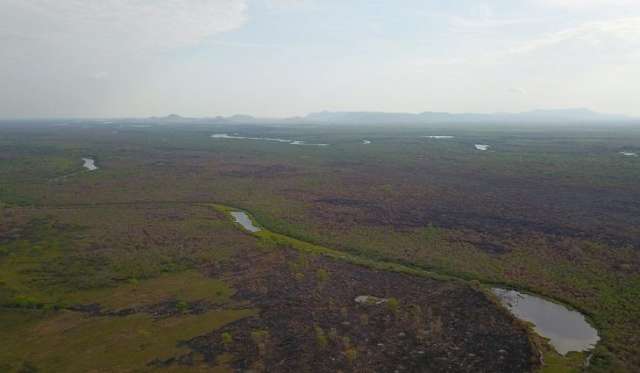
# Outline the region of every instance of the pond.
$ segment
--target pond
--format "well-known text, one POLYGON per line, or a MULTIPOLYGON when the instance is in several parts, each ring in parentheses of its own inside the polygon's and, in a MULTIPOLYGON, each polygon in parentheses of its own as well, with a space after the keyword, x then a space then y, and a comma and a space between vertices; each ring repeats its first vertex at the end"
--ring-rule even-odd
POLYGON ((250 218, 247 213, 240 211, 232 211, 230 213, 236 223, 240 224, 243 228, 252 233, 253 233, 257 232, 261 230, 259 227, 255 226, 250 218))
POLYGON ((98 169, 98 168, 95 164, 95 160, 94 160, 90 158, 82 158, 83 162, 84 162, 83 167, 87 169, 89 171, 94 171, 98 169))
POLYGON ((518 318, 533 323, 535 331, 540 335, 549 339, 550 343, 560 354, 564 355, 571 351, 586 351, 592 349, 599 340, 598 332, 589 324, 581 313, 571 310, 564 306, 533 295, 521 293, 516 291, 498 288, 491 289, 506 307, 518 318))
POLYGON ((634 152, 624 151, 619 153, 623 155, 623 156, 632 157, 637 157, 638 155, 638 154, 634 152))

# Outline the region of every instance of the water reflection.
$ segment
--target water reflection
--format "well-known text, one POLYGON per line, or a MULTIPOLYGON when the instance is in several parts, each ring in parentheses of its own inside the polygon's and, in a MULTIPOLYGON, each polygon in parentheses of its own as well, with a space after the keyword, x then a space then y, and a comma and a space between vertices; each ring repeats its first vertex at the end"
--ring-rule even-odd
POLYGON ((254 233, 259 231, 261 230, 259 227, 255 226, 249 217, 245 212, 238 211, 234 211, 230 213, 234 219, 235 222, 239 224, 245 229, 250 232, 254 233))
POLYGON ((94 160, 90 158, 82 158, 82 159, 84 162, 83 167, 90 171, 94 171, 98 169, 98 168, 95 164, 95 160, 94 160))
POLYGON ((597 332, 591 325, 587 323, 584 316, 578 312, 536 296, 525 294, 512 290, 494 288, 492 290, 515 316, 521 319, 535 324, 535 331, 550 340, 550 344, 561 354, 565 354, 571 351, 585 351, 593 348, 599 339, 597 332))

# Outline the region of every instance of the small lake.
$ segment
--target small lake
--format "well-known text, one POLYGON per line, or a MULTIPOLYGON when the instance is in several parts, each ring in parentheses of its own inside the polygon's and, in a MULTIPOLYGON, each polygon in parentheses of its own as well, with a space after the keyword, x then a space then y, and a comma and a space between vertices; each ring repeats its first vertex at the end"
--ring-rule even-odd
POLYGON ((564 355, 571 351, 586 351, 592 349, 599 340, 598 332, 589 324, 581 313, 571 310, 564 306, 535 296, 501 288, 493 288, 492 290, 506 307, 518 318, 535 324, 534 330, 540 335, 549 339, 551 344, 560 354, 564 355))
POLYGON ((252 221, 249 217, 247 213, 240 211, 232 211, 230 213, 236 223, 240 224, 243 228, 250 232, 254 233, 260 231, 261 229, 260 228, 255 226, 252 221))
POLYGON ((83 162, 84 162, 83 167, 87 169, 89 171, 94 171, 98 169, 98 168, 95 164, 95 160, 94 160, 90 158, 82 158, 83 162))

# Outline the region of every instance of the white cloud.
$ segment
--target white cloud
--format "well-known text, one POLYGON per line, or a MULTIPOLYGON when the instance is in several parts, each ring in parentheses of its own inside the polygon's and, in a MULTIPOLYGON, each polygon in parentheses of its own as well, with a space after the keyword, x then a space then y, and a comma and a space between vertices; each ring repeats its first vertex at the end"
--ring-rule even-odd
POLYGON ((503 19, 490 17, 480 18, 470 18, 458 16, 450 16, 450 25, 455 28, 473 30, 494 29, 511 26, 518 26, 543 22, 545 19, 535 18, 515 18, 503 19))
POLYGON ((49 44, 66 49, 117 51, 150 50, 160 50, 196 44, 209 36, 234 29, 243 25, 246 19, 246 0, 104 0, 98 1, 76 0, 4 0, 0 6, 0 39, 8 39, 19 40, 22 48, 31 43, 40 49, 49 44))
POLYGON ((411 1, 407 2, 369 1, 364 8, 360 2, 313 0, 0 0, 0 113, 7 115, 149 115, 172 111, 189 115, 246 112, 256 114, 299 113, 330 107, 420 111, 428 101, 434 110, 473 111, 514 111, 530 106, 555 106, 559 103, 637 113, 634 88, 639 86, 640 67, 640 0, 540 0, 459 2, 411 1), (237 34, 220 35, 247 25, 250 13, 253 22, 237 34), (403 91, 397 98, 389 92, 403 91))
POLYGON ((438 56, 430 58, 415 58, 404 62, 409 66, 413 66, 418 72, 438 66, 455 66, 459 69, 461 65, 494 66, 512 62, 518 57, 525 58, 529 61, 547 62, 553 59, 565 61, 574 61, 582 58, 581 65, 597 65, 596 61, 605 58, 620 62, 631 60, 637 61, 640 55, 640 17, 629 17, 613 20, 583 23, 577 26, 540 35, 527 40, 516 43, 509 47, 492 50, 488 48, 486 53, 468 53, 446 57, 438 56))
MULTIPOLYGON (((144 105, 151 106, 175 92, 166 87, 174 81, 189 79, 193 86, 199 86, 202 74, 180 69, 181 57, 189 54, 177 49, 203 44, 208 38, 242 27, 247 21, 247 0, 0 0, 0 112, 6 115, 33 116, 36 112, 54 115, 113 115, 121 108, 136 110, 144 105), (154 92, 149 88, 159 81, 154 92)), ((182 97, 177 95, 172 97, 173 103, 182 97)))
POLYGON ((272 10, 282 10, 302 7, 307 8, 315 6, 315 0, 265 0, 267 7, 272 10))
POLYGON ((576 9, 578 10, 583 9, 587 10, 588 9, 621 6, 640 8, 640 2, 637 0, 531 0, 535 3, 548 6, 563 8, 576 9))
POLYGON ((627 48, 636 47, 640 46, 640 17, 627 17, 629 18, 615 19, 606 21, 590 22, 571 28, 547 34, 535 39, 526 42, 510 50, 509 53, 514 54, 524 54, 568 42, 578 43, 590 47, 614 48, 618 47, 627 48))

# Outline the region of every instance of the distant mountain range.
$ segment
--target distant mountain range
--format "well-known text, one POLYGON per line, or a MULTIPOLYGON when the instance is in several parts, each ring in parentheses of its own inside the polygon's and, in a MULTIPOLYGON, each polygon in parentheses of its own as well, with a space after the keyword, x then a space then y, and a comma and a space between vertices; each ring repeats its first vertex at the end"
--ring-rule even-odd
POLYGON ((492 113, 488 114, 472 113, 460 113, 434 112, 412 113, 366 112, 335 112, 325 111, 309 114, 303 117, 281 118, 260 118, 247 115, 237 115, 226 117, 221 116, 210 118, 188 118, 173 114, 163 117, 152 117, 148 120, 167 122, 185 122, 202 121, 218 123, 254 124, 275 123, 324 124, 411 124, 466 123, 571 123, 594 122, 640 122, 640 119, 621 115, 598 113, 588 109, 579 108, 577 109, 538 110, 516 113, 492 113))

